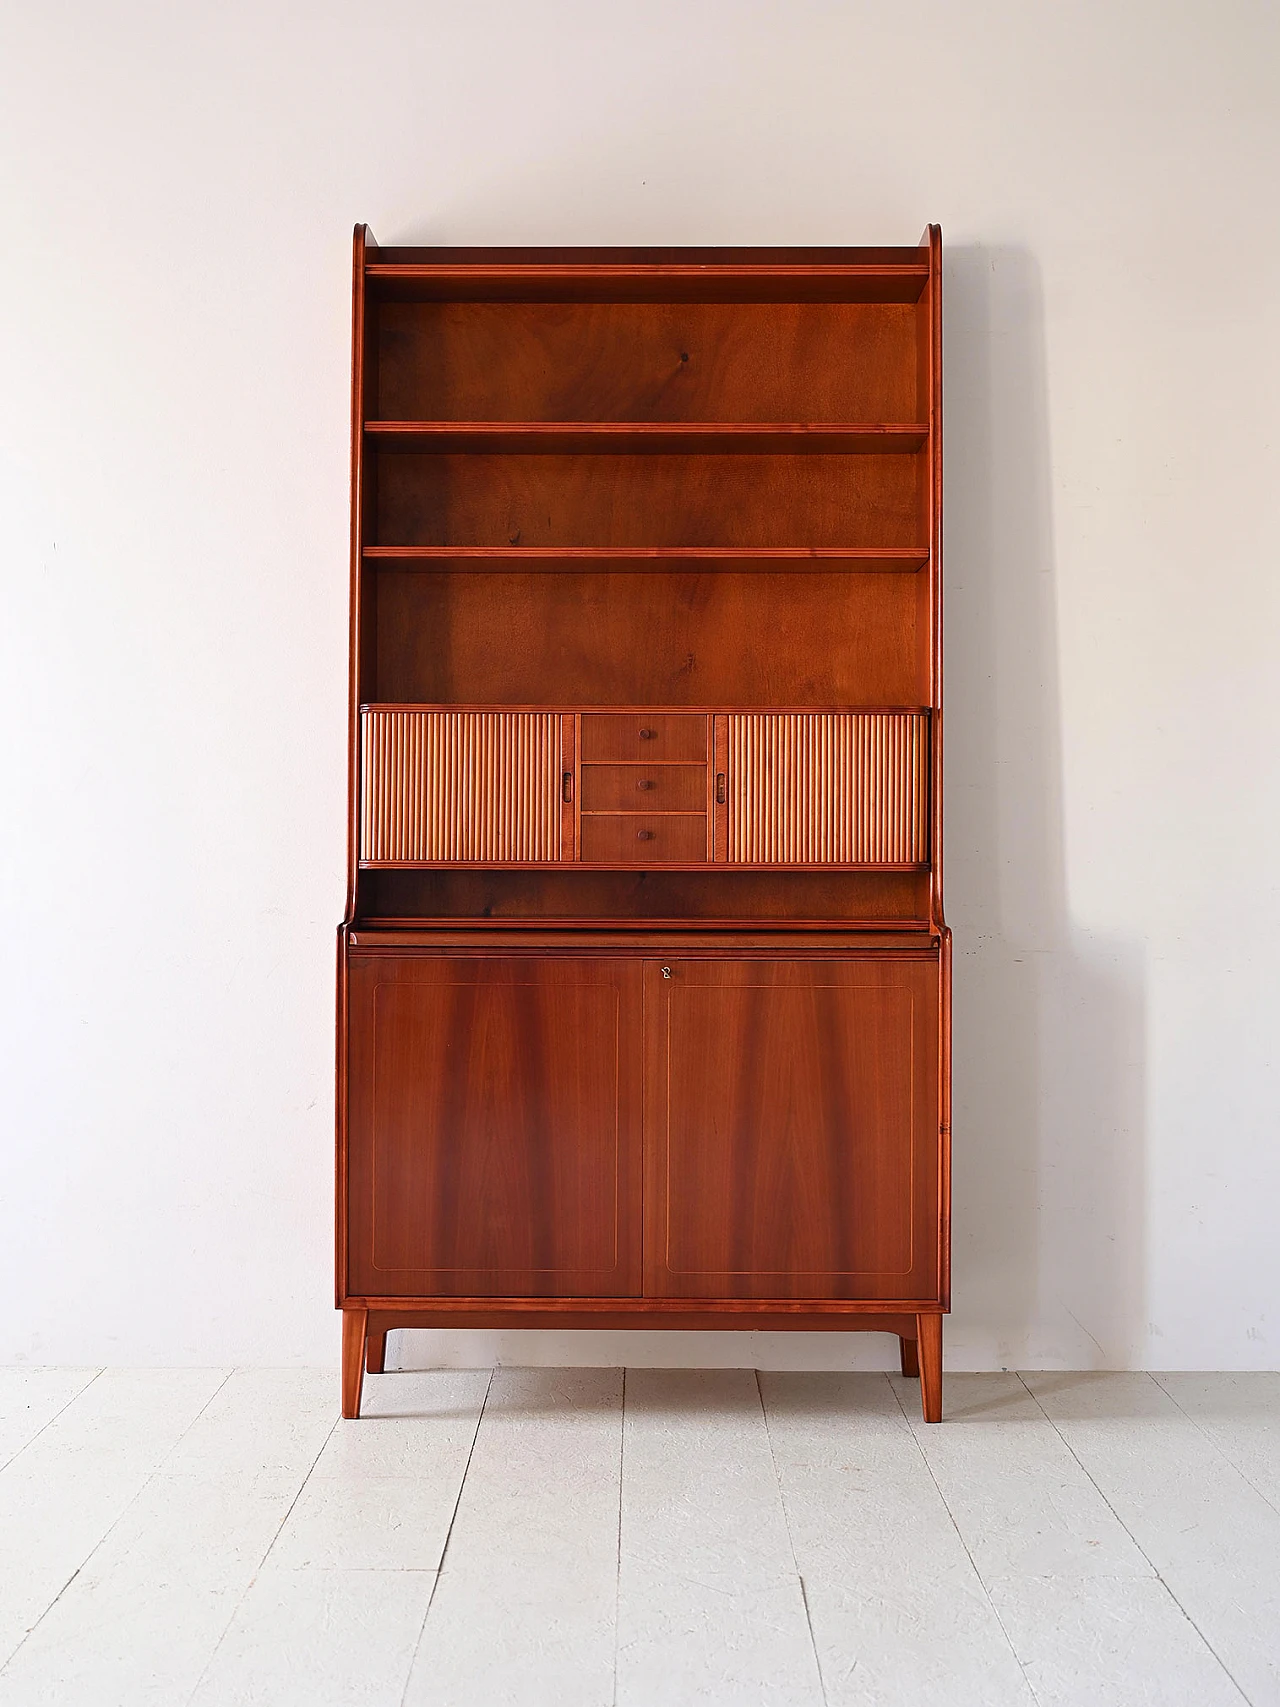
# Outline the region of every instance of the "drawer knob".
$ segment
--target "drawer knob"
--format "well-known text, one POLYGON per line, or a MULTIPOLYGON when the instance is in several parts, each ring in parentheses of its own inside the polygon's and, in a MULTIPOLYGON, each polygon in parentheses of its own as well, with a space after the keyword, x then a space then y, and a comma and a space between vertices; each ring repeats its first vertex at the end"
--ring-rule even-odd
POLYGON ((672 971, 670 967, 664 965, 661 969, 661 973, 664 980, 668 980, 672 978, 672 971))
POLYGON ((642 779, 637 781, 637 788, 642 791, 652 790, 655 785, 653 781, 648 779, 642 779))
POLYGON ((645 739, 653 739, 656 735, 656 731, 650 728, 645 727, 641 727, 639 731, 640 738, 645 739))
POLYGON ((654 839, 654 832, 648 829, 640 829, 637 833, 637 839, 643 841, 654 839))

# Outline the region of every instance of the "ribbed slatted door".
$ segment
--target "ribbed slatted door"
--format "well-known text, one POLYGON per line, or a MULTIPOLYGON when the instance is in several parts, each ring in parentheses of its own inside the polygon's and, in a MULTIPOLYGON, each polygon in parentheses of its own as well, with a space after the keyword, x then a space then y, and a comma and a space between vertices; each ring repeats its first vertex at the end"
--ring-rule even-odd
POLYGON ((370 708, 362 713, 361 862, 367 865, 408 865, 430 863, 494 863, 556 861, 561 857, 560 771, 560 717, 553 712, 451 711, 370 708))
POLYGON ((928 714, 913 712, 837 713, 765 712, 727 716, 728 862, 740 864, 826 864, 893 867, 918 866, 928 860, 927 791, 928 714))

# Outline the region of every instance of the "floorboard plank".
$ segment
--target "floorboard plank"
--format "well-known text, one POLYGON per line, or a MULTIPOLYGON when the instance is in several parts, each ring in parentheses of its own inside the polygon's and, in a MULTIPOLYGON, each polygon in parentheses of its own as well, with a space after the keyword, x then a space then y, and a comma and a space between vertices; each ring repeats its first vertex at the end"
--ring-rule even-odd
POLYGON ((798 1574, 788 1536, 755 1376, 748 1371, 628 1370, 624 1429, 617 1707, 683 1707, 687 1703, 721 1702, 739 1707, 820 1707, 822 1690, 798 1574))
POLYGON ((1034 1698, 889 1384, 883 1375, 761 1373, 760 1380, 789 1529, 804 1586, 829 1707, 959 1707, 970 1702, 987 1707, 1034 1707, 1034 1698))
POLYGON ((93 1369, 26 1368, 0 1367, 0 1470, 6 1465, 93 1381, 99 1372, 93 1369))
POLYGON ((1016 1374, 952 1374, 947 1377, 947 1422, 940 1427, 923 1424, 911 1402, 916 1384, 891 1377, 924 1457, 984 1583, 1007 1577, 1153 1577, 1154 1569, 1016 1374))
POLYGON ((314 1569, 292 1570, 269 1566, 253 1583, 193 1697, 189 1707, 398 1707, 435 1578, 433 1573, 407 1570, 314 1569))
POLYGON ((1273 1372, 1159 1374, 1153 1378, 1239 1472, 1276 1508, 1280 1510, 1280 1373, 1273 1372))
POLYGON ((116 1702, 132 1707, 167 1707, 188 1699, 289 1510, 335 1421, 333 1382, 327 1371, 241 1371, 235 1372, 214 1396, 39 1623, 0 1677, 0 1707, 35 1702, 116 1702))
POLYGON ((204 1370, 108 1370, 91 1383, 0 1472, 0 1665, 7 1661, 133 1501, 226 1379, 227 1372, 204 1370))
POLYGON ((1280 1515, 1153 1378, 1140 1374, 1045 1374, 1026 1375, 1027 1386, 1149 1559, 1190 1620, 1255 1707, 1280 1706, 1280 1515))
POLYGON ((337 1423, 273 1548, 271 1565, 287 1570, 300 1568, 435 1571, 440 1563, 490 1379, 488 1370, 394 1374, 368 1378, 362 1418, 337 1423))
POLYGON ((495 1372, 438 1581, 405 1697, 405 1707, 611 1707, 613 1701, 623 1377, 620 1369, 501 1369, 495 1372))

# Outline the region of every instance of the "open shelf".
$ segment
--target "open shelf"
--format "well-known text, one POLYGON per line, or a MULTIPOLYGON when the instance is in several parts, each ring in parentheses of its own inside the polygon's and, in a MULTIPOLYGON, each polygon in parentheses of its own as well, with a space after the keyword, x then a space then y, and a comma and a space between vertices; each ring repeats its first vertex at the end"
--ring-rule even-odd
POLYGON ((365 545, 364 560, 391 564, 407 569, 437 570, 451 566, 469 572, 539 571, 564 574, 599 570, 665 573, 686 569, 692 572, 810 572, 816 570, 913 574, 928 566, 929 547, 776 546, 758 547, 712 546, 665 547, 599 546, 440 546, 436 545, 365 545))
POLYGON ((660 452, 683 454, 703 452, 880 454, 918 452, 929 437, 927 424, 706 423, 501 421, 370 421, 363 430, 372 444, 392 450, 529 454, 539 452, 570 454, 660 452))

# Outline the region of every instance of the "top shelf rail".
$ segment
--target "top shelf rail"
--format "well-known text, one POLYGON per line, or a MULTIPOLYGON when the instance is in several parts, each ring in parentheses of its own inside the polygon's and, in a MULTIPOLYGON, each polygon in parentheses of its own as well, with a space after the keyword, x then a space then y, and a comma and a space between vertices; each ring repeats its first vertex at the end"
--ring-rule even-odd
POLYGON ((796 301, 911 303, 919 300, 931 276, 928 259, 826 264, 569 263, 368 261, 363 276, 374 298, 409 300, 723 301, 769 302, 796 301))

